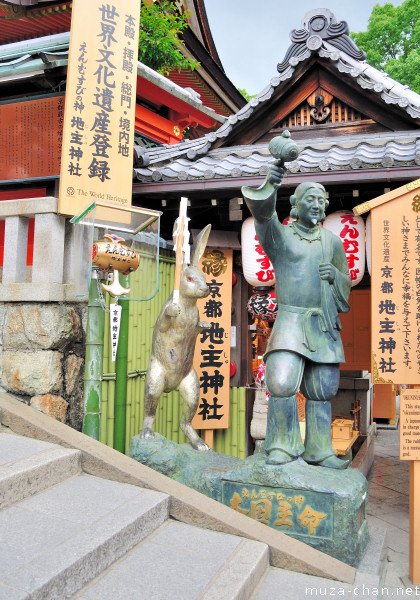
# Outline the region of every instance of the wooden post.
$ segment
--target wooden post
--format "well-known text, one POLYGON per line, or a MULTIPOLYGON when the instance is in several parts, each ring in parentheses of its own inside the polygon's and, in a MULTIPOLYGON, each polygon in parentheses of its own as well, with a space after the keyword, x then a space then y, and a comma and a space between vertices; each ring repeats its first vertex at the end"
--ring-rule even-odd
POLYGON ((214 434, 214 430, 212 429, 207 429, 205 430, 204 431, 204 440, 207 445, 212 449, 213 447, 214 434))
POLYGON ((418 424, 420 417, 420 391, 416 385, 414 389, 400 389, 400 460, 410 460, 409 507, 409 576, 413 584, 420 584, 420 449, 418 441, 419 437, 418 432, 418 424))
POLYGON ((178 304, 179 298, 180 281, 183 259, 184 232, 187 225, 186 219, 187 201, 187 197, 182 197, 181 199, 179 216, 178 221, 178 228, 176 244, 176 259, 174 283, 173 298, 173 303, 178 304))
POLYGON ((413 584, 420 584, 420 460, 410 460, 410 467, 409 503, 409 576, 413 584))

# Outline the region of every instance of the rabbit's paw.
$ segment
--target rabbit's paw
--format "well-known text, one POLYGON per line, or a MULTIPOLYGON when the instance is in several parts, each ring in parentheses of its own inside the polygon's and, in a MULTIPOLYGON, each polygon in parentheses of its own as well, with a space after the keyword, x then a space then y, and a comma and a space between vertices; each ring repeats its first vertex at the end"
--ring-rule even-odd
POLYGON ((208 445, 200 438, 197 438, 199 439, 190 442, 193 448, 198 451, 207 451, 210 449, 208 445))
POLYGON ((143 439, 154 439, 155 437, 155 435, 152 429, 148 427, 146 427, 141 431, 140 436, 140 438, 143 439))
POLYGON ((177 317, 180 313, 181 309, 180 308, 177 304, 173 303, 169 305, 168 305, 165 312, 166 312, 166 315, 172 317, 177 317))

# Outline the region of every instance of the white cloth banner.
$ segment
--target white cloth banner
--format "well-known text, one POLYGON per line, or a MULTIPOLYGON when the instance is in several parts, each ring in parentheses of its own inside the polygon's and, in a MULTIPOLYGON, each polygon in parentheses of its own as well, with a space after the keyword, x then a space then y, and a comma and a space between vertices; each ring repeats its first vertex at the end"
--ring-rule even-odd
POLYGON ((122 307, 119 305, 114 303, 110 305, 110 333, 112 356, 112 362, 116 361, 116 356, 118 345, 119 334, 120 330, 121 315, 122 307))

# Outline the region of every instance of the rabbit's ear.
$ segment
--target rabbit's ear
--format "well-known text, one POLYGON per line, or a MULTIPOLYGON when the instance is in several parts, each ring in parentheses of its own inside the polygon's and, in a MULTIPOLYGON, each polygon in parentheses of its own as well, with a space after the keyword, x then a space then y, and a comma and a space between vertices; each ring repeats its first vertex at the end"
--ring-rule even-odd
POLYGON ((191 257, 190 264, 197 267, 200 259, 202 256, 206 247, 208 239, 210 234, 211 228, 211 224, 209 224, 200 232, 195 240, 191 250, 191 257))

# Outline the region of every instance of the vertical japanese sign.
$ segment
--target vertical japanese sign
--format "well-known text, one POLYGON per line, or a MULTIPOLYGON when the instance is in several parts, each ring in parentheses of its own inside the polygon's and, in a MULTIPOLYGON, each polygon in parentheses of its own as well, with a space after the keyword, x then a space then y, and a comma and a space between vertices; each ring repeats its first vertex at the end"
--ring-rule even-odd
POLYGON ((127 206, 131 205, 132 187, 132 152, 134 141, 134 119, 135 111, 140 0, 122 0, 107 2, 103 0, 73 0, 72 18, 60 180, 59 213, 71 215, 77 214, 94 198, 127 206))
POLYGON ((64 95, 54 95, 49 97, 25 101, 18 101, 0 105, 0 154, 2 158, 0 165, 0 181, 6 181, 20 179, 31 179, 41 177, 57 176, 60 171, 60 155, 62 143, 64 104, 64 95))
POLYGON ((420 190, 410 190, 408 186, 404 186, 404 193, 373 208, 372 213, 372 316, 372 370, 374 383, 416 384, 420 382, 420 346, 419 342, 420 326, 420 190))
POLYGON ((210 328, 202 331, 197 340, 193 364, 199 379, 200 392, 197 412, 193 420, 193 426, 197 429, 210 429, 227 428, 229 424, 230 364, 230 346, 232 295, 232 250, 207 249, 204 254, 199 266, 205 274, 210 293, 207 297, 198 301, 200 320, 210 322, 210 328))

